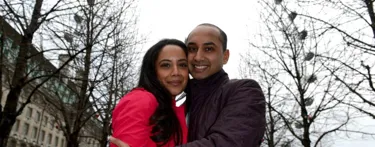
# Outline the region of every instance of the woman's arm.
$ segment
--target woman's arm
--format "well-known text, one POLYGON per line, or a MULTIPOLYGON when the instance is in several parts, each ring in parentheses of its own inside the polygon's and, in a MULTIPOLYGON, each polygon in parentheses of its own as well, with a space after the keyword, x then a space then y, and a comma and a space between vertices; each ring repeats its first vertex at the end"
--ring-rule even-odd
MULTIPOLYGON (((140 147, 149 146, 149 144, 152 144, 152 140, 150 138, 152 128, 149 124, 149 119, 155 111, 157 106, 157 102, 154 96, 148 92, 144 91, 137 90, 130 93, 122 98, 119 103, 114 110, 112 116, 112 121, 113 137, 114 137, 122 141, 127 143, 131 147, 140 147)), ((115 147, 115 145, 111 143, 110 147, 115 147)))

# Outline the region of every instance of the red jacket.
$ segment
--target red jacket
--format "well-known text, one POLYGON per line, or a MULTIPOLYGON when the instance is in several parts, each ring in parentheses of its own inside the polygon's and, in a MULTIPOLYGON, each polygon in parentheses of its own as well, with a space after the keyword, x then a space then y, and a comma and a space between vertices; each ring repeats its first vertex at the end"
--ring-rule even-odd
MULTIPOLYGON (((151 135, 152 126, 149 125, 149 120, 152 115, 155 111, 158 105, 157 101, 153 94, 149 92, 142 88, 136 88, 122 98, 115 108, 112 113, 112 121, 113 137, 117 138, 130 145, 130 147, 156 147, 156 143, 152 141, 150 137, 151 135)), ((187 128, 185 118, 185 106, 176 107, 174 99, 173 101, 173 108, 180 122, 182 128, 183 140, 184 145, 187 141, 187 128)), ((173 140, 171 140, 163 147, 170 147, 175 146, 173 140)), ((110 144, 110 147, 116 147, 114 144, 110 144)))

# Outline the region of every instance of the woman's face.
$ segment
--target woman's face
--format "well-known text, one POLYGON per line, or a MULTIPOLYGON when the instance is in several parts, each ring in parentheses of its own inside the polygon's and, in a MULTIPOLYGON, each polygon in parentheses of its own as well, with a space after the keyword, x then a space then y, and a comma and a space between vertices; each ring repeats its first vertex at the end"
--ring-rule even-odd
POLYGON ((157 77, 161 84, 173 95, 171 96, 175 96, 181 93, 185 88, 187 84, 188 76, 188 69, 187 58, 182 48, 176 45, 166 45, 160 52, 155 64, 156 68, 157 77))

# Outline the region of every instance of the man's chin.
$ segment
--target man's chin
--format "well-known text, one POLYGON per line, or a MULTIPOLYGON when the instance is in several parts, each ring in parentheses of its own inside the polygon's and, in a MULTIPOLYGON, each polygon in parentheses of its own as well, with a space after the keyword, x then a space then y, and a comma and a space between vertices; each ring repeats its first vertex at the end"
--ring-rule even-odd
POLYGON ((196 74, 192 74, 193 79, 200 80, 202 80, 208 77, 204 74, 202 73, 194 73, 196 74))

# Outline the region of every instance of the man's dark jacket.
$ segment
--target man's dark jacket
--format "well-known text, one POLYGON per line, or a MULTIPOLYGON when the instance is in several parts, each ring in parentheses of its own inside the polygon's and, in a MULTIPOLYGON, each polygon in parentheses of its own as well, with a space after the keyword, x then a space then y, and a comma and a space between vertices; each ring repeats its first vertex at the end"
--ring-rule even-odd
POLYGON ((182 147, 258 147, 264 135, 266 122, 265 119, 265 97, 259 85, 256 81, 248 79, 236 80, 229 80, 227 73, 223 70, 222 70, 208 78, 201 80, 191 80, 187 89, 188 94, 189 120, 188 125, 189 129, 188 136, 188 144, 182 145, 182 147))

